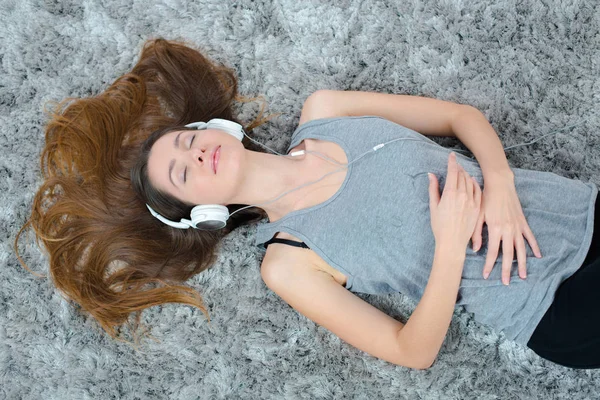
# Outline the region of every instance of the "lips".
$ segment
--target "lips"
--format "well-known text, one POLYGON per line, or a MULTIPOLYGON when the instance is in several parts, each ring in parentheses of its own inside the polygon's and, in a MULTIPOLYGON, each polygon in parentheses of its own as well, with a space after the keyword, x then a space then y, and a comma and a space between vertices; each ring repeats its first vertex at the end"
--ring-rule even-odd
POLYGON ((213 151, 212 156, 212 165, 214 173, 216 174, 218 164, 218 160, 220 155, 220 146, 219 146, 213 151))

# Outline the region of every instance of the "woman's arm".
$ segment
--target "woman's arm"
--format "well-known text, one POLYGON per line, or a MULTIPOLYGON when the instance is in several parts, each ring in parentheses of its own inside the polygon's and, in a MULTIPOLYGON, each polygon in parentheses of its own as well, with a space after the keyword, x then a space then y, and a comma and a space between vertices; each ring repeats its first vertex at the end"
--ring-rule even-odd
POLYGON ((453 130, 456 137, 473 153, 481 169, 486 184, 498 180, 503 181, 507 179, 513 181, 514 175, 508 163, 503 146, 498 135, 483 113, 475 108, 471 108, 468 112, 463 114, 458 118, 453 121, 453 130))
POLYGON ((379 116, 425 135, 456 137, 474 154, 481 168, 486 183, 496 179, 508 179, 513 175, 505 155, 500 139, 484 114, 476 108, 470 105, 421 96, 393 94, 362 91, 349 91, 321 89, 313 92, 304 103, 299 125, 313 119, 349 116, 379 116))
POLYGON ((422 353, 428 367, 433 364, 443 343, 453 315, 466 254, 457 251, 452 248, 436 245, 433 266, 424 293, 410 318, 402 329, 401 336, 402 345, 412 351, 422 353))
POLYGON ((323 89, 313 92, 304 103, 299 125, 313 119, 350 116, 379 116, 425 135, 456 137, 453 122, 463 114, 470 114, 477 111, 473 106, 420 96, 392 94, 361 91, 350 91, 328 90, 323 89))
POLYGON ((436 248, 434 262, 428 283, 422 298, 406 325, 392 318, 353 294, 339 284, 329 275, 313 267, 292 261, 264 263, 261 268, 261 274, 266 285, 300 313, 329 330, 351 345, 374 356, 401 366, 418 369, 426 369, 432 365, 440 349, 451 320, 459 286, 464 258, 456 255, 454 250, 443 248, 436 248))

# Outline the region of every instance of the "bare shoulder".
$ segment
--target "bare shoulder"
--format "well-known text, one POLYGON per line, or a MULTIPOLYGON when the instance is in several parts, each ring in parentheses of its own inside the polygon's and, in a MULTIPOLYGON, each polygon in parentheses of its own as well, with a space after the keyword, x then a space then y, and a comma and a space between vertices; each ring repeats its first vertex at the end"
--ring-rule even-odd
POLYGON ((317 90, 310 95, 305 101, 302 110, 299 125, 301 125, 312 120, 326 118, 343 117, 348 115, 342 112, 339 107, 336 107, 336 103, 331 100, 331 91, 327 90, 317 90))
MULTIPOLYGON (((309 253, 310 249, 301 248, 278 243, 272 243, 267 248, 262 264, 263 266, 267 263, 272 264, 284 261, 289 263, 292 262, 297 262, 306 265, 311 262, 309 253)), ((273 237, 277 238, 286 239, 298 242, 303 242, 298 238, 285 232, 279 232, 273 237)))
MULTIPOLYGON (((272 243, 267 248, 265 255, 261 264, 261 275, 265 281, 270 278, 273 278, 272 274, 279 274, 283 272, 277 270, 282 269, 289 271, 296 268, 318 270, 318 266, 315 262, 312 250, 304 248, 292 246, 280 243, 272 243)), ((299 242, 303 241, 294 236, 285 232, 279 232, 273 237, 299 242)))
MULTIPOLYGON (((340 285, 345 286, 347 282, 347 277, 342 273, 328 264, 313 250, 279 243, 274 243, 269 245, 261 264, 261 273, 263 280, 269 279, 267 275, 284 274, 294 271, 306 270, 323 272, 333 278, 340 285)), ((303 241, 293 235, 283 232, 278 232, 275 237, 299 242, 303 241)))

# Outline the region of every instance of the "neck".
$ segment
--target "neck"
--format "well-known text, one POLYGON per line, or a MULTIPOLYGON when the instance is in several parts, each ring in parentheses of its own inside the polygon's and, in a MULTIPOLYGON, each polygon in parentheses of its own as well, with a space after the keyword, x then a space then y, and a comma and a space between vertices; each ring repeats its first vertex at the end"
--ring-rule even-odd
POLYGON ((293 191, 274 201, 273 200, 284 193, 315 179, 314 173, 309 169, 310 165, 306 161, 306 155, 294 157, 286 157, 248 150, 246 150, 246 170, 235 199, 228 203, 233 204, 241 204, 254 205, 265 210, 271 222, 278 220, 293 211, 299 200, 306 195, 306 189, 311 189, 310 185, 304 188, 293 191))

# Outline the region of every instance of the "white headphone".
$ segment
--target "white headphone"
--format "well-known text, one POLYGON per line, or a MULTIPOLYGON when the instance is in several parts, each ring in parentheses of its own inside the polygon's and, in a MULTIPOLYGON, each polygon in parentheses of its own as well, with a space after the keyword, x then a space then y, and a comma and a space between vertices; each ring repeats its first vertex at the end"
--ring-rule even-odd
MULTIPOLYGON (((179 222, 172 221, 162 216, 155 211, 147 204, 146 205, 152 215, 164 223, 175 228, 186 229, 190 227, 203 230, 217 230, 226 226, 226 222, 230 216, 228 208, 222 205, 196 205, 191 211, 191 220, 182 218, 179 222)), ((231 215, 248 207, 268 204, 277 200, 286 194, 319 181, 331 174, 341 171, 367 154, 376 151, 389 143, 401 140, 411 140, 422 141, 422 139, 410 138, 397 138, 381 144, 379 144, 347 164, 342 164, 318 152, 301 150, 302 151, 291 152, 289 156, 296 156, 311 152, 327 161, 343 166, 341 168, 326 174, 318 180, 307 183, 282 194, 271 201, 266 203, 246 206, 235 211, 231 215)), ((219 129, 228 133, 241 141, 245 134, 241 125, 235 122, 223 119, 214 118, 207 123, 203 122, 197 122, 185 125, 187 127, 200 129, 219 129)), ((578 125, 584 121, 579 123, 547 134, 529 143, 518 144, 504 149, 505 150, 519 146, 531 144, 544 137, 578 125)), ((248 137, 251 140, 261 146, 273 152, 285 157, 289 155, 283 155, 248 137)), ((452 151, 462 151, 457 148, 452 151)))
MULTIPOLYGON (((216 230, 225 227, 229 214, 228 208, 222 205, 197 205, 191 211, 191 220, 182 218, 180 222, 171 221, 159 214, 147 204, 146 205, 152 215, 164 223, 175 228, 186 229, 190 227, 205 230, 216 230)), ((223 119, 211 119, 208 123, 202 122, 195 122, 184 126, 191 128, 197 128, 198 130, 207 129, 219 129, 230 134, 242 142, 244 135, 243 130, 241 125, 235 122, 223 119)))
MULTIPOLYGON (((172 221, 162 216, 146 204, 147 207, 151 214, 162 222, 170 226, 181 229, 187 229, 190 227, 203 230, 216 230, 221 229, 226 226, 226 222, 230 216, 228 208, 222 205, 215 204, 205 205, 196 205, 191 211, 191 220, 183 218, 178 222, 172 221)), ((185 125, 187 127, 200 129, 219 129, 228 133, 241 141, 245 134, 241 125, 235 122, 223 119, 214 118, 207 123, 203 122, 197 122, 185 125)), ((343 167, 327 174, 316 181, 307 183, 289 191, 284 193, 273 200, 259 205, 269 204, 286 194, 303 187, 319 181, 326 176, 346 168, 350 163, 346 165, 340 163, 332 159, 325 155, 321 155, 320 157, 338 165, 343 165, 343 167)), ((296 156, 308 153, 322 154, 318 152, 301 150, 290 153, 290 156, 296 156)), ((287 157, 289 155, 283 155, 248 137, 252 141, 280 155, 287 157)), ((234 211, 231 215, 246 208, 254 206, 250 205, 234 211)), ((384 146, 384 144, 379 144, 374 150, 384 146)), ((416 139, 407 139, 410 140, 418 140, 416 139)))

